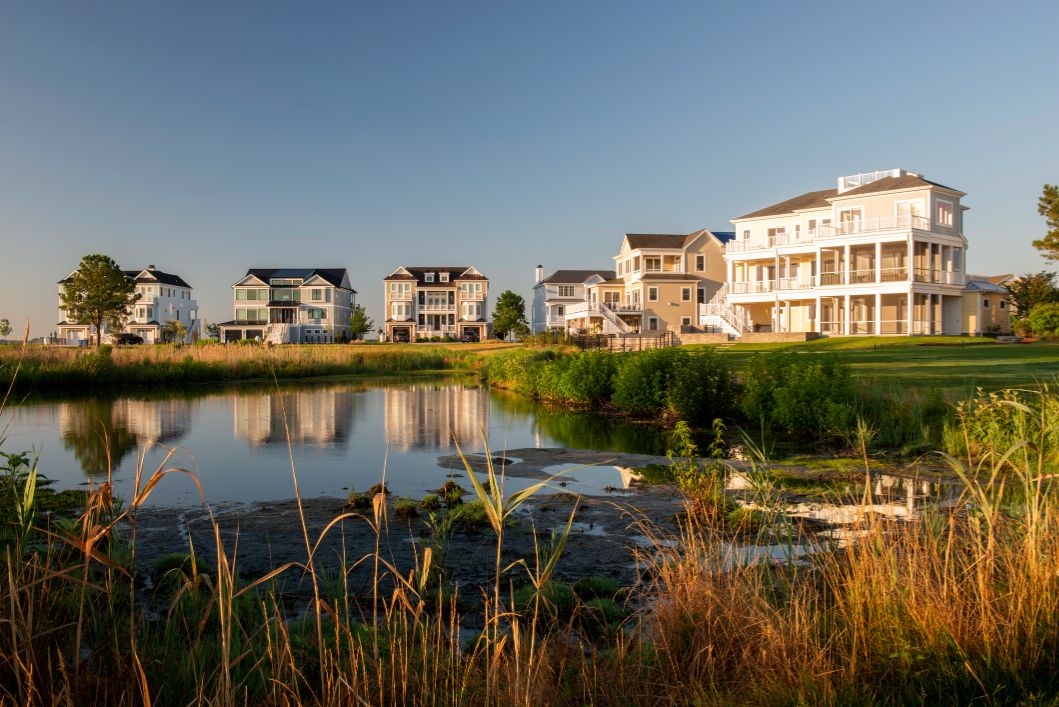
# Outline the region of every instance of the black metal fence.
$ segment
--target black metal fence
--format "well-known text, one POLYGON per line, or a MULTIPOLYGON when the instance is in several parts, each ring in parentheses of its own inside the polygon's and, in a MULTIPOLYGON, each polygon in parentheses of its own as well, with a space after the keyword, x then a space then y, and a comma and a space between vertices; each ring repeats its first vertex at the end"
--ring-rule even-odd
POLYGON ((651 335, 638 334, 622 335, 577 335, 569 337, 569 342, 582 350, 606 350, 618 352, 640 351, 644 350, 670 347, 678 345, 678 340, 674 333, 666 332, 661 334, 651 335))

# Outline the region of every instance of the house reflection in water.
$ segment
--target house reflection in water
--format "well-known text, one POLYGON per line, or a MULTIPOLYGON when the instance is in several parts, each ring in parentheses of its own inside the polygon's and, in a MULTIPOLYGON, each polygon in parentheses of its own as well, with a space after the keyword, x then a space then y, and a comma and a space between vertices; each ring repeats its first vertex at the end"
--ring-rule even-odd
POLYGON ((247 439, 252 446, 277 444, 287 445, 284 417, 292 444, 307 444, 323 446, 345 445, 350 438, 355 401, 359 393, 351 388, 325 388, 257 395, 242 393, 233 396, 234 430, 235 437, 247 439))
POLYGON ((488 428, 489 402, 487 392, 481 387, 455 384, 435 385, 424 383, 402 388, 385 388, 385 442, 391 450, 404 452, 413 449, 444 450, 453 448, 453 434, 465 449, 478 449, 488 428))
POLYGON ((86 399, 59 403, 59 430, 66 448, 72 450, 84 472, 89 475, 105 474, 109 467, 116 470, 125 456, 141 447, 149 448, 155 445, 172 445, 189 432, 197 401, 182 399, 157 400, 109 399, 86 399))

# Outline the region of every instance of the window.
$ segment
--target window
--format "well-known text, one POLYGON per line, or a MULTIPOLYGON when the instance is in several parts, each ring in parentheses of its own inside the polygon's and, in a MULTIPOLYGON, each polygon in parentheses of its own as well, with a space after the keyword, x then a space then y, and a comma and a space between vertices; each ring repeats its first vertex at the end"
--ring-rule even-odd
POLYGON ((696 255, 696 270, 700 272, 705 271, 705 256, 700 254, 701 255, 696 255))
POLYGON ((564 316, 565 312, 565 307, 563 306, 560 306, 556 307, 556 315, 560 317, 564 316))
POLYGON ((323 290, 318 288, 311 289, 311 301, 317 302, 323 300, 323 290))
POLYGON ((750 236, 750 230, 743 230, 742 235, 743 240, 749 240, 750 236))
POLYGON ((648 272, 659 272, 662 268, 661 261, 662 263, 661 257, 656 256, 650 257, 644 256, 644 269, 648 272))
POLYGON ((407 282, 390 282, 390 294, 391 298, 409 298, 411 294, 411 283, 407 282))
POLYGON ((658 287, 648 287, 648 301, 654 302, 658 301, 658 287))
POLYGON ((618 277, 621 277, 623 273, 622 272, 622 261, 618 261, 617 264, 617 271, 616 273, 618 277))
POLYGON ((983 298, 982 303, 982 305, 984 309, 988 309, 990 305, 989 300, 988 298, 983 298))
POLYGON ((653 316, 648 318, 648 330, 658 330, 658 318, 653 316))
POLYGON ((426 283, 433 283, 434 279, 435 273, 431 272, 429 273, 425 273, 424 278, 424 279, 426 283))
POLYGON ((1003 310, 1004 309, 1006 309, 1006 300, 1000 300, 999 304, 999 308, 1003 310))
POLYGON ((445 283, 445 282, 449 282, 449 273, 445 272, 439 274, 439 281, 445 283))
POLYGON ((954 226, 954 206, 952 202, 939 199, 936 203, 936 223, 945 226, 954 226))
POLYGON ((575 297, 575 287, 571 285, 559 285, 557 289, 558 289, 558 297, 575 297))
POLYGON ((691 318, 689 317, 682 317, 681 320, 681 325, 684 326, 690 326, 691 324, 691 318))
POLYGON ((306 314, 309 319, 326 319, 327 317, 325 309, 319 308, 309 308, 306 310, 306 314))
POLYGON ((681 300, 685 302, 690 302, 692 299, 692 287, 683 287, 681 290, 681 300))
POLYGON ((817 225, 817 221, 814 219, 810 219, 808 222, 808 231, 810 234, 815 233, 817 225))

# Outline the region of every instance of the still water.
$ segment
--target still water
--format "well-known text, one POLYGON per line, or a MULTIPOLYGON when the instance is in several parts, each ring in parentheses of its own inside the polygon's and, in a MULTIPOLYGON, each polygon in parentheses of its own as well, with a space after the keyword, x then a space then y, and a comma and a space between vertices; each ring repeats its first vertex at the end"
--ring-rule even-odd
MULTIPOLYGON (((106 481, 108 460, 116 493, 129 499, 141 453, 145 480, 164 460, 167 447, 177 451, 167 465, 190 469, 200 478, 208 503, 265 501, 292 498, 291 449, 302 496, 344 496, 350 489, 365 490, 382 478, 384 468, 391 493, 417 498, 442 484, 452 472, 437 465, 438 456, 455 454, 454 435, 466 453, 482 453, 485 435, 495 455, 507 449, 565 447, 651 454, 664 453, 664 441, 656 430, 596 415, 553 410, 513 395, 491 391, 471 378, 373 382, 303 383, 275 386, 173 390, 150 394, 43 401, 29 400, 4 412, 0 432, 7 426, 5 451, 37 450, 40 473, 54 481, 54 489, 85 488, 89 480, 106 481)), ((148 505, 181 506, 199 503, 198 489, 189 477, 173 474, 158 486, 148 505)), ((606 471, 577 472, 579 477, 594 482, 581 490, 587 493, 621 481, 612 466, 606 471)))

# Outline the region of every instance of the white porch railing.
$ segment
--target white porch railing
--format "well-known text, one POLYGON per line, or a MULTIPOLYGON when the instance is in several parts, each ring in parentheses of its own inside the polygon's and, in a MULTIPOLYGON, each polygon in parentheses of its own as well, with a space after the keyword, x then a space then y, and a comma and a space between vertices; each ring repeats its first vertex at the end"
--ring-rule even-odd
POLYGON ((827 239, 859 234, 895 230, 906 230, 913 229, 930 231, 930 221, 927 217, 912 215, 904 215, 892 217, 882 217, 870 219, 861 219, 823 226, 819 228, 818 238, 827 239))

